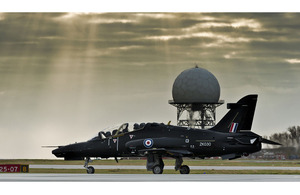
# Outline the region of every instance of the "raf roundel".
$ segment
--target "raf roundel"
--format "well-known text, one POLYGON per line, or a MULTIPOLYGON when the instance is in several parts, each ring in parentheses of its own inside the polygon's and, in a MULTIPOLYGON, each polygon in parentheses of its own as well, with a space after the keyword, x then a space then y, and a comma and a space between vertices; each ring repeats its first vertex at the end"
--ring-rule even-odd
POLYGON ((151 148, 153 145, 153 140, 149 138, 145 139, 143 143, 146 148, 151 148))

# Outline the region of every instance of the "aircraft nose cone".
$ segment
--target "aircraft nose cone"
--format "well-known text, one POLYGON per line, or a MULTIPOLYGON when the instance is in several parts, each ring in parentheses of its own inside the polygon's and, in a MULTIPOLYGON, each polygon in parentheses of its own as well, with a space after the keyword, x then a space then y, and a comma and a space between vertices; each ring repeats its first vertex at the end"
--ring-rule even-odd
POLYGON ((57 157, 62 157, 63 156, 63 152, 62 148, 56 148, 58 149, 54 149, 52 152, 52 154, 53 154, 57 157))

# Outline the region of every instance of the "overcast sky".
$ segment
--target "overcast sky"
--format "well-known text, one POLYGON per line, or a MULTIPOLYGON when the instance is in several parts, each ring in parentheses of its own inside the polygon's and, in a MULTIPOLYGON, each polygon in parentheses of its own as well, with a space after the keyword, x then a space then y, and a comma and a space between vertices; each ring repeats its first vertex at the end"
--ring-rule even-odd
MULTIPOLYGON (((129 121, 162 122, 166 123, 170 120, 176 125, 176 108, 168 104, 168 100, 172 99, 172 86, 175 79, 183 70, 193 67, 197 64, 213 73, 218 80, 221 88, 221 98, 227 103, 235 102, 247 94, 258 94, 258 101, 252 131, 261 135, 270 135, 277 132, 285 131, 287 127, 300 124, 300 84, 300 14, 286 13, 144 13, 78 13, 0 13, 0 158, 54 158, 50 149, 41 149, 42 145, 62 145, 89 139, 102 129, 109 126, 129 121)), ((217 121, 227 112, 225 104, 217 109, 217 121)))

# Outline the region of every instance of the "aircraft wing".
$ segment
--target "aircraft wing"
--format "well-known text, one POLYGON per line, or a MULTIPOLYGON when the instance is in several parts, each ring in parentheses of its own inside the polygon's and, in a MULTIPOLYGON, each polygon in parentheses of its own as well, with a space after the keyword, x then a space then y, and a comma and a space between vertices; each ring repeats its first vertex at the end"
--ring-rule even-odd
POLYGON ((153 148, 149 149, 145 149, 137 151, 139 152, 139 153, 144 155, 150 153, 160 154, 168 156, 178 156, 193 155, 193 153, 187 150, 178 149, 174 149, 158 148, 153 148))

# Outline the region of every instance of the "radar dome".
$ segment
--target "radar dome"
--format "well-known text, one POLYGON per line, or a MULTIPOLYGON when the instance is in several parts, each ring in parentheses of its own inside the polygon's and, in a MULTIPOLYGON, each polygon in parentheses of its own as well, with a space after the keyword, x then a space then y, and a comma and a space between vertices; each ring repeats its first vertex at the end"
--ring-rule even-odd
POLYGON ((218 103, 220 96, 220 86, 215 76, 210 72, 205 69, 196 67, 196 68, 187 69, 180 73, 175 80, 173 85, 172 94, 174 102, 179 103, 218 103))

